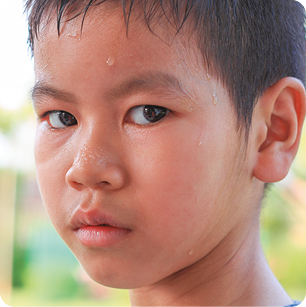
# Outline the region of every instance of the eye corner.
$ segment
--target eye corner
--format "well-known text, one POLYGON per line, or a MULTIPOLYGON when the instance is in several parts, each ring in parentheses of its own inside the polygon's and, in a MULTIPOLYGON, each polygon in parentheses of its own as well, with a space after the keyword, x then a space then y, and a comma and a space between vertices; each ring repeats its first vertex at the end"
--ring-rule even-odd
POLYGON ((42 121, 49 115, 50 111, 46 111, 48 112, 45 112, 41 114, 40 114, 37 112, 35 112, 37 120, 42 121))

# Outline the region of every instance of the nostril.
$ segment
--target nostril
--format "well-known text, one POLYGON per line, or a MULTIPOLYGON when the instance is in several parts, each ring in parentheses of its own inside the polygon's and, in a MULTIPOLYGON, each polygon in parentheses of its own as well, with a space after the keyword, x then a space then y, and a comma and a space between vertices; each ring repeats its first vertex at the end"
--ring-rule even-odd
POLYGON ((109 163, 97 166, 95 163, 89 164, 85 163, 74 163, 66 173, 66 180, 67 184, 76 189, 81 190, 87 187, 95 189, 98 188, 114 189, 118 189, 122 188, 125 182, 125 174, 122 168, 118 165, 113 163, 109 163))
POLYGON ((83 184, 76 181, 69 181, 69 182, 66 180, 67 183, 73 188, 79 191, 82 191, 85 187, 83 184))

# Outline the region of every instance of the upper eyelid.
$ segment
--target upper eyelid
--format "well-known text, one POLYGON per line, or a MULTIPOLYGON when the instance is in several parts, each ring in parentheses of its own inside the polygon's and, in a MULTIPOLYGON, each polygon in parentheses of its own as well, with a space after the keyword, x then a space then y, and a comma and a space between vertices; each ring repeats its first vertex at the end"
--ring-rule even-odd
POLYGON ((170 109, 169 108, 158 105, 150 104, 143 104, 141 105, 137 105, 132 107, 127 111, 127 115, 134 109, 142 107, 149 106, 158 107, 166 109, 170 112, 172 113, 174 112, 170 109))
MULTIPOLYGON (((170 109, 162 106, 151 104, 140 104, 142 105, 137 105, 130 108, 126 113, 125 117, 129 116, 132 110, 141 107, 148 106, 152 106, 164 108, 168 110, 170 114, 174 112, 170 109)), ((56 109, 58 110, 50 110, 45 112, 40 115, 37 115, 38 119, 43 119, 47 116, 51 114, 59 112, 63 112, 68 113, 75 117, 72 113, 62 110, 56 109)))
MULTIPOLYGON (((66 111, 58 110, 50 110, 52 111, 47 111, 40 115, 38 115, 39 120, 40 119, 43 119, 44 118, 50 114, 56 113, 59 112, 64 112, 66 111)), ((65 112, 70 114, 72 115, 71 113, 67 112, 65 112)))
POLYGON ((164 108, 168 110, 170 111, 168 112, 173 112, 172 110, 166 107, 160 105, 154 104, 143 104, 141 105, 137 105, 130 108, 127 112, 128 113, 132 110, 139 107, 152 106, 157 107, 164 108))

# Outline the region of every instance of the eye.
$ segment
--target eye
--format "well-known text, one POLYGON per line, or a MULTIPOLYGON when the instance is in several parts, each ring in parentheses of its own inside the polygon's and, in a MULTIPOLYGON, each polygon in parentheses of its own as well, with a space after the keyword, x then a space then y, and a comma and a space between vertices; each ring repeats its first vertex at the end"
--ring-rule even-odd
POLYGON ((134 107, 131 111, 129 115, 130 121, 136 124, 141 125, 145 125, 156 122, 160 120, 166 116, 170 111, 169 109, 163 107, 151 105, 142 105, 140 106, 134 107))
POLYGON ((77 121, 75 117, 71 114, 67 112, 61 111, 51 111, 46 115, 47 117, 48 124, 53 128, 58 129, 65 128, 70 126, 77 125, 77 121))

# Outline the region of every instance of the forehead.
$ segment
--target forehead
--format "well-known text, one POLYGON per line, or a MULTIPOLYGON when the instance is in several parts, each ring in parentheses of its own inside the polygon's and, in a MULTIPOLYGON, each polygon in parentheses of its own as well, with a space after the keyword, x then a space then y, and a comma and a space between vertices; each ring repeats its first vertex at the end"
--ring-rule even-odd
MULTIPOLYGON (((66 64, 71 65, 73 61, 79 60, 73 64, 77 66, 81 62, 84 67, 88 66, 94 62, 98 65, 112 64, 114 70, 123 63, 127 70, 122 72, 122 74, 146 70, 149 68, 155 69, 159 66, 164 68, 165 70, 173 68, 178 72, 182 70, 191 77, 190 70, 197 70, 201 73, 205 74, 205 70, 202 64, 201 55, 191 37, 182 31, 177 36, 170 25, 161 24, 154 27, 155 33, 152 33, 142 21, 138 20, 131 20, 127 29, 122 12, 122 8, 117 8, 101 5, 89 10, 83 21, 83 15, 79 16, 61 24, 60 34, 58 37, 56 16, 46 19, 35 42, 34 55, 36 66, 36 75, 40 75, 40 69, 56 60, 60 63, 59 54, 63 61, 60 65, 66 64)), ((68 15, 64 17, 67 20, 73 16, 68 15)), ((93 65, 92 68, 95 69, 98 67, 93 65)))
MULTIPOLYGON (((228 104, 226 110, 230 105, 231 117, 234 118, 232 106, 226 89, 215 81, 207 74, 199 49, 188 31, 181 31, 176 35, 169 25, 161 24, 155 26, 155 33, 151 32, 141 20, 131 20, 128 30, 128 35, 121 8, 109 8, 105 6, 98 6, 90 10, 86 16, 82 26, 82 15, 62 24, 60 34, 58 36, 56 16, 51 16, 41 29, 34 45, 34 51, 36 84, 51 86, 51 91, 55 88, 72 94, 80 100, 89 101, 91 97, 93 101, 101 101, 101 96, 106 97, 110 91, 117 92, 123 84, 125 89, 131 86, 137 89, 151 89, 155 87, 157 94, 161 94, 158 89, 163 88, 178 91, 189 99, 188 108, 201 107, 210 108, 213 104, 213 99, 218 93, 218 101, 228 104), (150 86, 146 88, 140 83, 150 86)), ((131 93, 129 88, 127 93, 131 93)))

